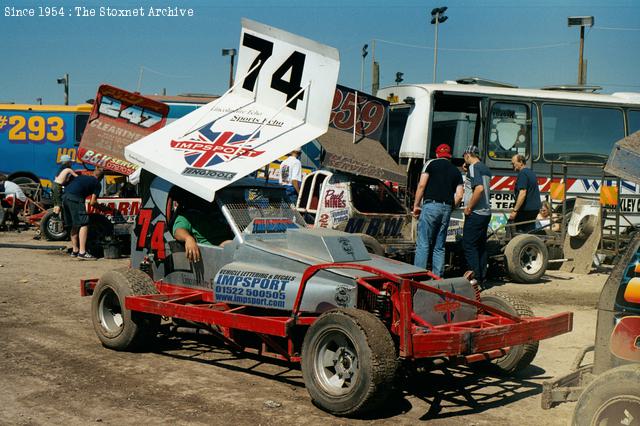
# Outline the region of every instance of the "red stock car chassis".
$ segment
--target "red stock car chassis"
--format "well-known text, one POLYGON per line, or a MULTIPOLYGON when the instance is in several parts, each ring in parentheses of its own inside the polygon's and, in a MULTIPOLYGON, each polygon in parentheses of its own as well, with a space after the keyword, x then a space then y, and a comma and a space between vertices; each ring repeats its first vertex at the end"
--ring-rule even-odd
POLYGON ((441 281, 428 272, 396 275, 374 267, 355 263, 326 263, 310 266, 304 271, 290 312, 286 312, 216 301, 212 290, 190 289, 152 280, 147 273, 134 269, 109 272, 100 279, 84 280, 81 284, 82 296, 93 295, 94 326, 103 330, 97 333, 105 346, 119 351, 148 344, 158 331, 162 317, 188 321, 198 324, 219 337, 234 350, 251 352, 301 364, 305 385, 317 406, 335 415, 354 415, 369 411, 388 396, 399 364, 403 361, 446 358, 455 363, 469 363, 491 360, 509 373, 527 366, 535 356, 538 341, 572 330, 573 313, 562 313, 548 317, 519 316, 531 313, 521 309, 509 297, 479 294, 469 298, 420 281, 429 280, 434 283, 441 281), (304 312, 301 307, 310 280, 321 271, 336 270, 360 271, 363 276, 356 279, 358 293, 356 307, 330 309, 320 314, 304 312), (442 302, 432 306, 449 321, 439 325, 432 324, 414 311, 414 299, 419 290, 433 296, 442 302), (477 313, 475 319, 458 322, 451 321, 454 312, 464 305, 474 307, 477 313))
POLYGON ((245 351, 301 364, 305 386, 316 405, 335 415, 353 416, 376 408, 392 391, 398 368, 447 361, 462 363, 488 361, 507 374, 526 368, 535 358, 539 341, 572 330, 572 313, 564 313, 545 318, 536 318, 528 307, 506 295, 480 293, 468 278, 441 279, 430 272, 405 263, 368 253, 361 237, 336 230, 308 228, 300 215, 287 200, 283 187, 248 176, 217 192, 212 203, 194 196, 163 179, 143 171, 141 181, 143 203, 132 236, 131 269, 109 271, 100 278, 82 282, 82 295, 92 294, 91 315, 95 332, 104 346, 116 350, 145 349, 162 328, 174 333, 187 325, 214 335, 236 352, 245 351), (198 244, 201 259, 189 262, 183 245, 169 232, 180 215, 197 214, 213 223, 219 238, 210 245, 198 244))

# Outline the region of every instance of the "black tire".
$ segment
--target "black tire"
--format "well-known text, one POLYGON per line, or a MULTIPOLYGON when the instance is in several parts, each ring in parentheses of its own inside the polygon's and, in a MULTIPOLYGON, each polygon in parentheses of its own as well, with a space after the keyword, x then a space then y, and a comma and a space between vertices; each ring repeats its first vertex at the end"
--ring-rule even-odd
POLYGON ((63 241, 69 239, 69 233, 68 228, 65 228, 61 218, 62 211, 59 215, 54 213, 53 210, 49 210, 42 218, 40 222, 40 231, 47 241, 63 241))
POLYGON ((369 253, 374 254, 380 256, 385 256, 385 249, 376 239, 369 235, 365 234, 354 234, 361 237, 366 248, 369 253))
POLYGON ((516 282, 525 283, 537 283, 547 270, 549 255, 546 245, 541 239, 534 235, 521 234, 516 236, 508 242, 505 248, 504 255, 508 273, 511 279, 516 282))
POLYGON ((92 295, 91 313, 94 329, 98 337, 104 346, 115 350, 123 350, 143 349, 156 336, 160 322, 160 317, 155 315, 133 312, 125 308, 125 297, 131 295, 143 295, 159 293, 150 277, 142 271, 135 269, 123 269, 106 272, 100 279, 92 295))
MULTIPOLYGON (((536 341, 512 347, 508 353, 504 356, 491 361, 492 368, 496 369, 502 374, 510 375, 518 372, 529 366, 534 359, 537 353, 539 345, 539 341, 536 341)), ((518 299, 506 294, 498 292, 493 292, 489 293, 481 293, 480 302, 487 305, 504 311, 510 314, 522 317, 530 317, 534 316, 533 312, 530 307, 518 299)))
POLYGON ((30 177, 26 176, 11 177, 11 181, 20 186, 24 194, 28 197, 34 199, 37 195, 37 189, 39 182, 30 177))
POLYGON ((587 386, 580 396, 574 411, 572 422, 573 426, 600 425, 604 424, 609 425, 635 424, 631 419, 640 420, 640 365, 634 364, 614 368, 600 375, 587 386))
POLYGON ((302 369, 305 385, 314 403, 322 409, 334 415, 343 416, 352 416, 364 413, 378 407, 390 394, 395 377, 398 364, 395 345, 389 332, 382 322, 369 312, 349 308, 334 310, 324 313, 314 322, 305 335, 302 350, 302 369), (333 354, 332 359, 326 359, 333 354))
POLYGON ((99 214, 90 214, 89 217, 87 243, 87 251, 96 257, 103 257, 104 252, 103 249, 103 245, 106 240, 113 237, 114 231, 114 226, 106 217, 99 214))

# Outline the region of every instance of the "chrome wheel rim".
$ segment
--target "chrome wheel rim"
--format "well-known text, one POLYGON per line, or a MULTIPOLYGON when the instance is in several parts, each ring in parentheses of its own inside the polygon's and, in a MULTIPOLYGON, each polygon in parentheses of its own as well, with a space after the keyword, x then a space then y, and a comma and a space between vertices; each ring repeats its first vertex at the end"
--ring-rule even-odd
POLYGON ((122 331, 124 322, 122 309, 118 297, 114 291, 109 288, 106 288, 101 295, 100 298, 98 310, 99 321, 103 329, 107 331, 109 334, 116 335, 122 331))
POLYGON ((640 398, 632 395, 622 395, 613 398, 604 403, 596 412, 592 420, 591 424, 595 426, 618 425, 633 425, 640 420, 640 398))
POLYGON ((335 329, 325 331, 318 341, 316 355, 314 365, 314 372, 318 382, 323 389, 329 394, 333 396, 339 396, 347 394, 353 389, 359 378, 359 359, 353 343, 350 337, 341 330, 335 329))
POLYGON ((543 256, 541 250, 536 245, 532 244, 526 244, 522 249, 520 253, 519 259, 521 268, 524 272, 528 274, 533 275, 537 273, 542 269, 543 263, 543 256))

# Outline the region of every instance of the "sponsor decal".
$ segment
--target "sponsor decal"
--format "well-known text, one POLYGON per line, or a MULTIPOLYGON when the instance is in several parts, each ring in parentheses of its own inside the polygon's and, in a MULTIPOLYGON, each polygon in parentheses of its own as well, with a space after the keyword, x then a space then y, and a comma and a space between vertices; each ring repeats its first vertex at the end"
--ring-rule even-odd
POLYGON ((217 301, 234 303, 235 304, 246 304, 266 307, 285 308, 286 289, 289 284, 297 278, 291 275, 272 274, 247 271, 241 271, 226 269, 222 269, 215 278, 214 287, 214 293, 217 301))
POLYGON ((259 139, 259 131, 253 139, 249 139, 251 134, 243 135, 228 131, 222 132, 212 132, 210 128, 214 122, 212 122, 200 129, 183 140, 173 140, 169 143, 172 149, 184 151, 184 159, 189 165, 198 168, 204 168, 214 166, 232 159, 247 157, 254 158, 265 152, 252 149, 248 144, 259 139))
POLYGON ((350 217, 345 228, 345 232, 352 233, 365 233, 374 237, 380 236, 383 237, 397 237, 401 236, 402 226, 404 222, 404 218, 400 217, 396 218, 383 219, 379 218, 373 218, 367 221, 364 217, 350 217))
POLYGON ((211 170, 189 167, 188 167, 183 170, 182 175, 189 176, 201 177, 213 179, 223 180, 230 181, 235 177, 236 173, 232 172, 221 171, 211 170))
POLYGON ((273 219, 265 219, 259 218, 253 220, 253 233, 282 233, 286 231, 286 229, 294 229, 298 226, 290 219, 285 218, 273 219))
POLYGON ((349 239, 344 237, 340 237, 339 239, 338 237, 338 241, 341 245, 342 250, 347 254, 353 257, 354 257, 354 250, 349 239))
POLYGON ((322 214, 321 214, 318 223, 319 221, 319 226, 322 228, 328 228, 329 222, 329 218, 330 218, 329 214, 325 213, 324 213, 322 214))
POLYGON ((100 210, 90 205, 88 201, 86 201, 86 205, 87 213, 104 215, 113 223, 135 222, 135 218, 139 214, 141 205, 141 199, 106 199, 98 198, 98 202, 107 205, 109 210, 105 211, 100 210))
POLYGON ((345 193, 344 189, 338 192, 333 189, 328 189, 325 194, 324 205, 325 208, 346 208, 345 193))
POLYGON ((81 158, 81 162, 83 162, 97 166, 123 174, 128 175, 134 172, 137 168, 137 166, 123 159, 114 157, 104 154, 95 152, 91 150, 85 150, 81 158))
POLYGON ((345 307, 349 305, 351 298, 351 289, 347 287, 343 286, 339 286, 336 288, 335 299, 335 300, 338 306, 345 307))
POLYGON ((339 210, 333 210, 330 212, 332 220, 334 225, 337 225, 341 223, 346 222, 349 220, 349 210, 347 209, 341 209, 339 210))

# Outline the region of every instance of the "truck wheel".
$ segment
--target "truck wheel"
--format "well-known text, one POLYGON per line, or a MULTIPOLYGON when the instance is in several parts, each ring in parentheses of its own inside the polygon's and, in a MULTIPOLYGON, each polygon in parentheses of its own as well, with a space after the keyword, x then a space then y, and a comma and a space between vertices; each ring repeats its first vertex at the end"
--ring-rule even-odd
POLYGON ((390 393, 397 369, 397 359, 395 346, 390 334, 382 322, 369 312, 349 308, 329 311, 320 316, 310 327, 305 336, 302 349, 302 369, 305 385, 314 403, 322 409, 332 414, 342 416, 351 416, 365 412, 380 406, 390 393))
POLYGON ((68 240, 69 236, 68 230, 65 228, 60 216, 54 213, 53 210, 49 210, 42 218, 40 222, 40 226, 41 234, 49 241, 59 241, 68 240))
POLYGON ((547 247, 541 239, 533 235, 516 235, 507 245, 504 252, 507 268, 509 275, 514 281, 524 283, 537 283, 546 271, 549 257, 547 247))
MULTIPOLYGON (((535 341, 530 343, 515 346, 504 356, 491 361, 492 367, 497 368, 500 373, 510 375, 524 369, 532 362, 536 355, 538 350, 539 342, 535 341)), ((482 293, 480 302, 487 305, 504 311, 513 315, 517 315, 521 317, 530 317, 534 316, 533 312, 530 307, 523 302, 512 296, 503 293, 495 292, 493 293, 482 293)))
POLYGON ((365 234, 354 234, 361 237, 366 248, 369 253, 381 256, 385 256, 385 250, 383 246, 376 239, 369 235, 365 234))
POLYGON ((95 289, 92 297, 91 312, 94 329, 98 337, 104 346, 117 350, 139 349, 152 340, 157 333, 160 321, 160 316, 129 311, 125 307, 125 297, 131 295, 143 295, 159 293, 150 277, 141 271, 134 269, 122 269, 107 272, 100 279, 95 289))
POLYGON ((581 394, 574 411, 572 425, 578 426, 589 425, 631 425, 640 418, 640 365, 636 364, 618 367, 603 373, 590 383, 581 394))

